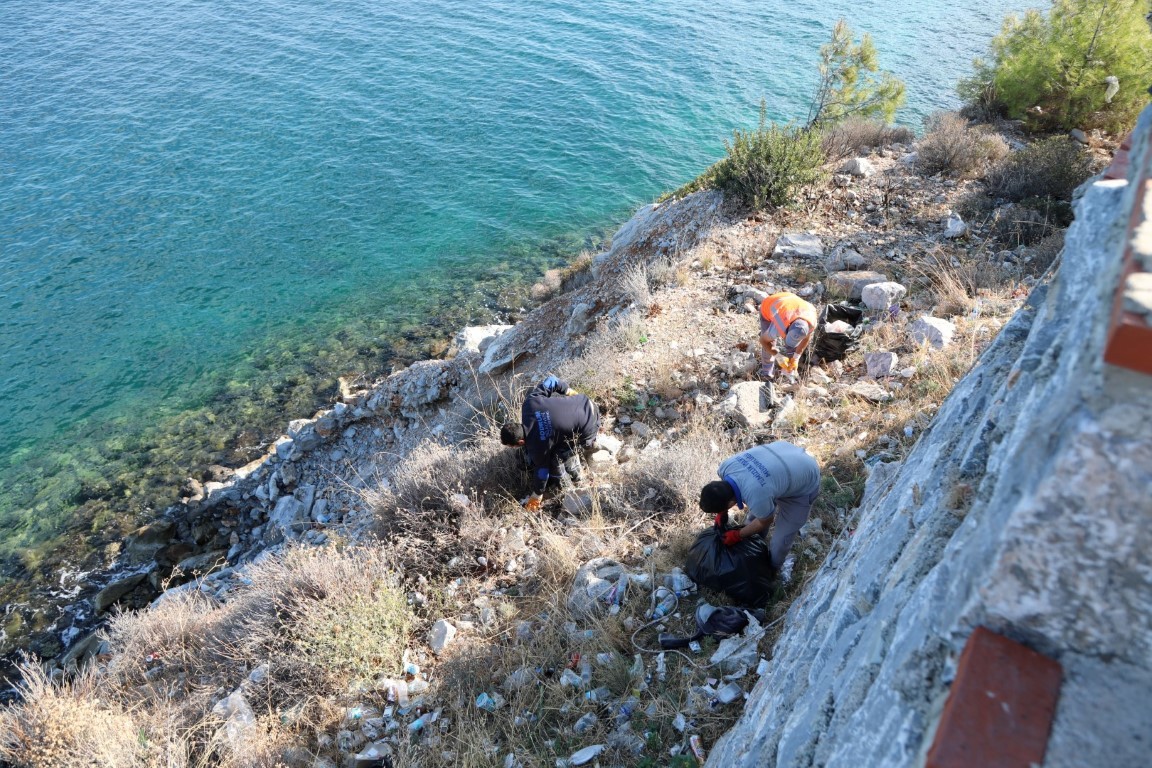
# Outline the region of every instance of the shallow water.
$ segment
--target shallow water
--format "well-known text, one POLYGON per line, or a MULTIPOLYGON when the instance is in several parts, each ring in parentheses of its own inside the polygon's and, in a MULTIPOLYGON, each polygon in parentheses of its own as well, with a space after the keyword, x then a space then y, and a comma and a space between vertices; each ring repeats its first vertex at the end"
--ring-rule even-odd
MULTIPOLYGON (((258 442, 261 429, 311 411, 341 372, 385 367, 393 357, 418 352, 432 318, 489 320, 508 286, 588 245, 637 205, 685 182, 717 158, 732 127, 754 123, 761 96, 776 120, 804 120, 819 47, 840 15, 875 37, 883 64, 908 82, 909 103, 900 120, 914 126, 932 109, 954 105, 952 86, 1018 1, 798 3, 594 0, 576 5, 538 0, 339 2, 185 0, 159 4, 128 0, 7 0, 0 31, 0 355, 0 523, 8 552, 65 530, 73 511, 97 497, 144 516, 158 499, 131 477, 150 466, 150 490, 178 480, 189 463, 242 459, 226 442, 258 442)), ((108 510, 87 510, 97 528, 108 510)))

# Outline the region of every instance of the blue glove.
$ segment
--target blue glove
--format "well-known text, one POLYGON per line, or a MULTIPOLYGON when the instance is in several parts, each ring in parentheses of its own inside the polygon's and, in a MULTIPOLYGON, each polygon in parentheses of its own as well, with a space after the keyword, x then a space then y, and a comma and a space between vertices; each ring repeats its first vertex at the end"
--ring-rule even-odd
POLYGON ((559 379, 554 375, 550 375, 541 382, 541 388, 549 394, 553 393, 561 383, 559 379))

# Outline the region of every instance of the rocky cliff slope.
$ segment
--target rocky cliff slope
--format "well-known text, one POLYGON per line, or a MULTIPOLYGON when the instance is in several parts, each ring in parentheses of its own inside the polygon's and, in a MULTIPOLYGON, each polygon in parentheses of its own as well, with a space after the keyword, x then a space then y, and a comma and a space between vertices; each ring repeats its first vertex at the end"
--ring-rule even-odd
MULTIPOLYGON (((862 504, 858 529, 828 556, 802 598, 792 606, 766 675, 759 682, 740 721, 718 744, 708 763, 713 766, 914 765, 923 759, 966 639, 977 625, 985 626, 1060 660, 1065 677, 1045 765, 1146 766, 1152 680, 1152 386, 1148 378, 1103 364, 1103 350, 1131 217, 1142 183, 1109 180, 1093 182, 1084 189, 1053 281, 1040 285, 943 405, 929 428, 903 461, 874 466, 862 504)), ((1135 134, 1132 174, 1146 163, 1152 115, 1147 112, 1135 134)))

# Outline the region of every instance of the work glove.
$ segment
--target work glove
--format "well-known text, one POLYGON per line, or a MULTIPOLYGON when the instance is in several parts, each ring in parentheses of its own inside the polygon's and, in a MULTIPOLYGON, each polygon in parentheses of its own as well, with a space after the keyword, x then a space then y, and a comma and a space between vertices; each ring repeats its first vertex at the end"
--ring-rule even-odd
POLYGON ((531 512, 537 512, 541 509, 542 501, 542 495, 532 494, 524 501, 523 506, 526 511, 531 512))
POLYGON ((725 533, 722 540, 726 546, 735 546, 741 542, 740 532, 738 528, 734 530, 730 530, 725 533))
POLYGON ((714 523, 715 527, 722 529, 727 526, 728 520, 727 512, 726 511, 716 515, 714 518, 714 523))
POLYGON ((780 364, 783 371, 791 375, 795 375, 797 368, 797 358, 787 357, 780 364))

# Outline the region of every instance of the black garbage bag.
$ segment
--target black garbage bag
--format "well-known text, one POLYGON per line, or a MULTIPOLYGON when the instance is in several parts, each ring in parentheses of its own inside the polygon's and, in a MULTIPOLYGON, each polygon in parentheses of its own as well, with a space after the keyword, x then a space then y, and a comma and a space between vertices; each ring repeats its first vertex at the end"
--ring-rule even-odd
POLYGON ((818 362, 826 363, 844 359, 857 345, 863 328, 864 311, 845 303, 826 305, 822 310, 812 352, 813 358, 818 362), (827 325, 837 321, 847 322, 852 328, 847 332, 836 332, 827 330, 827 325))
POLYGON ((722 542, 724 530, 714 526, 699 533, 689 551, 685 568, 687 575, 699 584, 723 593, 743 605, 754 608, 762 606, 769 597, 774 576, 768 544, 761 536, 753 536, 730 548, 722 542))

